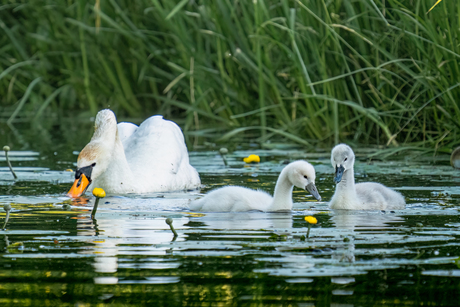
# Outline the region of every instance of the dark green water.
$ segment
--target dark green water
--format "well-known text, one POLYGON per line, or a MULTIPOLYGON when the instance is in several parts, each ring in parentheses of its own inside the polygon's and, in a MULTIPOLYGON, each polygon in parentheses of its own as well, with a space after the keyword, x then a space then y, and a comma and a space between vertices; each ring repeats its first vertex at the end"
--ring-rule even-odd
MULTIPOLYGON (((460 291, 460 224, 458 209, 460 174, 449 167, 444 159, 434 161, 429 158, 401 158, 396 162, 361 162, 356 165, 356 181, 378 181, 397 189, 405 195, 408 209, 394 212, 340 212, 327 209, 327 203, 333 192, 332 173, 328 153, 306 154, 301 151, 234 151, 229 157, 230 167, 226 168, 215 151, 193 152, 190 159, 201 175, 203 186, 202 193, 221 185, 236 184, 273 191, 275 181, 284 161, 305 158, 316 165, 318 189, 324 201, 317 202, 303 191, 295 190, 294 199, 296 203, 292 213, 193 213, 186 208, 189 200, 199 196, 199 192, 183 193, 168 193, 123 197, 108 197, 100 204, 96 221, 89 218, 94 199, 88 196, 72 202, 65 196, 74 175, 63 170, 74 167, 75 153, 90 139, 90 125, 82 131, 71 125, 65 131, 59 126, 13 132, 4 127, 0 140, 18 150, 10 153, 20 179, 14 182, 0 154, 0 205, 11 204, 13 211, 6 230, 0 232, 0 305, 23 306, 87 306, 91 305, 136 306, 202 306, 265 306, 276 305, 307 306, 387 306, 401 305, 458 306, 460 291), (309 240, 301 241, 308 228, 303 217, 314 214, 319 223, 312 227, 309 240), (241 158, 250 153, 262 155, 262 164, 245 166, 241 158), (179 235, 175 240, 164 220, 170 216, 179 235)), ((4 213, 1 209, 0 221, 3 225, 4 213)))

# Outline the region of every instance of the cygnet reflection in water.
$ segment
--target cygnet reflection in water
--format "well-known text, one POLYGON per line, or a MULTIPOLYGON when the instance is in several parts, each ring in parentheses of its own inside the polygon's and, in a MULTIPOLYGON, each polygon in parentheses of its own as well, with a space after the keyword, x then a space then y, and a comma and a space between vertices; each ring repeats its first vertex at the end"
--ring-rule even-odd
POLYGON ((334 213, 331 217, 331 221, 335 227, 342 229, 348 229, 352 230, 357 228, 374 229, 379 229, 392 228, 391 223, 404 222, 403 218, 394 214, 390 214, 378 212, 366 211, 334 211, 334 213))

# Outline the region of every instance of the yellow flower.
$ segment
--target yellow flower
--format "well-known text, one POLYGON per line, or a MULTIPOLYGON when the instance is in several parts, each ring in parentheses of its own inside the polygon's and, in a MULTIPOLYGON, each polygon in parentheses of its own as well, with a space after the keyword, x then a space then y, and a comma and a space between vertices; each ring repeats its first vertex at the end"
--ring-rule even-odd
POLYGON ((96 197, 100 198, 104 198, 106 195, 105 191, 101 188, 94 188, 93 191, 93 195, 96 197))
POLYGON ((311 216, 306 216, 305 219, 305 221, 311 224, 317 224, 317 219, 315 217, 311 216))
POLYGON ((257 155, 253 155, 253 154, 243 159, 245 163, 253 163, 251 162, 259 163, 260 161, 260 157, 257 155))

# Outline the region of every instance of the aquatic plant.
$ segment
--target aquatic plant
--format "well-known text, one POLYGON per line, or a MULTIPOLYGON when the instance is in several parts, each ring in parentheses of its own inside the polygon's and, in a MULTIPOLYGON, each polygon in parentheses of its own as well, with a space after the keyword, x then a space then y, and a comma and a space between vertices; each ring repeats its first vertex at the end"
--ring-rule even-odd
POLYGON ((427 15, 432 3, 419 0, 404 2, 393 0, 321 1, 281 0, 238 1, 226 0, 176 1, 139 0, 133 1, 97 1, 98 5, 82 0, 67 2, 52 0, 23 1, 11 0, 0 9, 1 28, 5 35, 0 36, 0 103, 3 117, 10 123, 22 120, 38 120, 44 116, 61 112, 90 111, 94 116, 99 109, 108 105, 127 116, 145 117, 157 112, 179 120, 184 130, 195 137, 211 137, 222 142, 241 134, 264 144, 278 138, 304 146, 328 146, 343 140, 385 145, 412 144, 416 148, 426 147, 447 152, 456 142, 460 126, 459 47, 456 37, 459 21, 460 1, 442 1, 427 15))
POLYGON ((258 155, 252 154, 247 157, 243 158, 243 161, 246 163, 259 163, 260 161, 260 157, 258 155))
POLYGON ((308 229, 306 237, 309 238, 310 231, 311 227, 313 224, 317 224, 317 219, 315 217, 311 216, 307 216, 304 218, 305 220, 308 224, 308 229))
POLYGON ((227 161, 226 156, 228 153, 228 149, 224 147, 222 147, 221 149, 220 147, 219 153, 221 156, 225 166, 228 166, 228 162, 227 161))
POLYGON ((10 151, 10 147, 8 146, 4 146, 3 149, 5 153, 5 157, 7 164, 9 168, 9 169, 13 175, 14 179, 16 179, 18 178, 16 174, 13 169, 9 159, 8 152, 10 151))
POLYGON ((177 232, 176 231, 173 226, 173 219, 171 218, 167 218, 165 221, 169 226, 174 235, 174 238, 178 236, 177 232))
POLYGON ((24 243, 22 242, 15 242, 8 245, 7 248, 8 253, 22 253, 24 249, 24 243))
POLYGON ((100 198, 104 198, 106 195, 105 191, 101 188, 94 188, 92 193, 96 198, 95 203, 93 209, 91 213, 91 218, 94 219, 97 211, 98 205, 100 198))
POLYGON ((2 230, 5 230, 9 219, 11 208, 12 210, 12 206, 9 204, 5 204, 3 207, 6 213, 6 215, 5 220, 3 225, 2 230))

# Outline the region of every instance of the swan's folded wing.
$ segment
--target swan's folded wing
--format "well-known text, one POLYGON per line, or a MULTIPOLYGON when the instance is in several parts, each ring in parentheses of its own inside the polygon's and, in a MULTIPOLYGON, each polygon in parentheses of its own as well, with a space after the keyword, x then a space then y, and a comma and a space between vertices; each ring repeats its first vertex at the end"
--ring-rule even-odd
POLYGON ((162 116, 152 116, 142 123, 136 131, 126 140, 125 147, 125 152, 126 158, 135 176, 139 176, 140 179, 148 180, 154 184, 165 186, 169 186, 168 190, 179 188, 195 188, 200 184, 198 175, 196 171, 189 163, 188 152, 185 143, 184 137, 180 128, 174 122, 162 119, 162 116))
POLYGON ((212 212, 240 212, 256 210, 261 211, 265 211, 269 207, 273 200, 272 196, 263 191, 250 189, 245 187, 235 186, 228 186, 216 189, 210 192, 201 198, 193 201, 189 204, 189 208, 193 211, 212 212))
POLYGON ((131 137, 133 133, 137 130, 138 126, 132 123, 125 122, 121 122, 117 124, 118 136, 124 147, 125 148, 126 141, 131 137))
POLYGON ((398 192, 379 183, 373 182, 366 182, 357 184, 356 185, 356 190, 357 194, 360 199, 365 205, 365 209, 382 210, 386 210, 405 209, 405 201, 403 196, 398 192))

